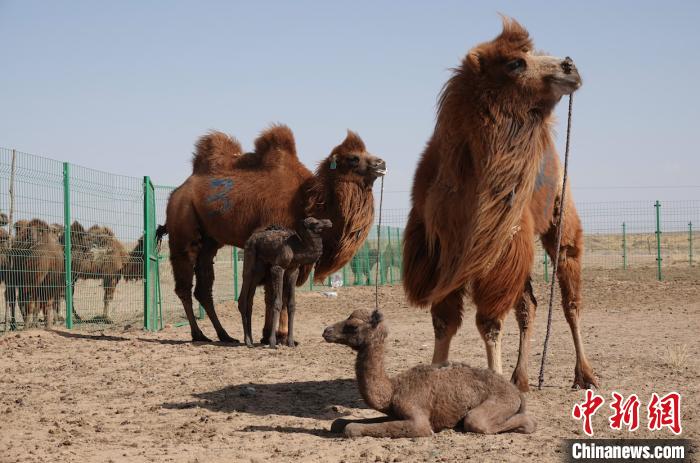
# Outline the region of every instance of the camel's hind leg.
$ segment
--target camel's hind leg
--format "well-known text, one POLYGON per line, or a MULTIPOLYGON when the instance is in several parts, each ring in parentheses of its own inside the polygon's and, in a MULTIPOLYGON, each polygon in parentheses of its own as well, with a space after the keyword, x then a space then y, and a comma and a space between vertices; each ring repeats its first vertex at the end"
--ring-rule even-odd
POLYGON ((497 262, 495 262, 488 274, 481 278, 474 280, 472 287, 472 296, 477 308, 476 323, 486 347, 488 365, 491 370, 502 374, 501 352, 502 324, 505 317, 521 296, 534 259, 533 227, 531 216, 526 213, 520 223, 520 229, 515 233, 497 262))
POLYGON ((530 351, 530 339, 532 332, 537 304, 533 291, 530 276, 526 281, 524 290, 517 303, 515 308, 520 334, 519 354, 516 367, 512 374, 511 381, 517 386, 519 390, 524 392, 529 391, 528 372, 528 362, 530 351))
POLYGON ((196 284, 194 292, 195 297, 204 308, 221 342, 238 343, 239 341, 229 336, 221 324, 215 311, 212 292, 215 277, 214 272, 214 258, 218 250, 218 244, 212 240, 204 239, 195 266, 196 284))
POLYGON ((515 432, 528 434, 534 432, 536 428, 536 424, 534 420, 524 412, 524 407, 507 400, 501 397, 490 397, 480 405, 469 411, 463 421, 465 431, 484 434, 494 434, 504 432, 515 432))
POLYGON ((265 321, 261 341, 262 344, 269 344, 269 340, 273 329, 275 330, 275 337, 277 342, 286 344, 288 340, 288 334, 289 330, 288 323, 288 308, 285 300, 283 301, 279 316, 279 322, 276 328, 273 322, 274 314, 274 289, 273 291, 269 275, 267 275, 264 283, 266 308, 265 321))
POLYGON ((182 303, 191 329, 192 340, 196 342, 212 342, 209 338, 204 335, 198 325, 194 314, 192 300, 192 284, 194 273, 193 265, 196 254, 196 249, 190 249, 179 252, 174 252, 171 240, 171 261, 172 269, 175 280, 175 291, 182 303))
POLYGON ((448 361, 451 340, 461 325, 464 300, 464 289, 460 289, 450 294, 443 300, 432 305, 431 312, 435 338, 434 350, 432 364, 439 364, 448 361))
POLYGON ((103 320, 107 323, 112 323, 109 315, 109 308, 110 304, 113 300, 117 285, 120 280, 120 275, 108 275, 103 278, 103 288, 104 292, 103 301, 103 320))
MULTIPOLYGON (((561 291, 564 314, 572 332, 576 355, 575 373, 573 387, 586 389, 598 385, 595 374, 588 361, 585 353, 579 325, 582 307, 581 298, 581 261, 583 253, 583 234, 579 218, 571 203, 569 203, 565 214, 564 229, 562 234, 557 274, 561 291)), ((556 226, 552 226, 542 237, 543 246, 553 260, 556 248, 556 226)))
POLYGON ((295 298, 296 283, 299 273, 298 267, 296 270, 291 270, 284 273, 283 298, 284 304, 287 308, 288 318, 288 335, 286 341, 287 347, 295 347, 294 334, 294 321, 296 305, 295 298))

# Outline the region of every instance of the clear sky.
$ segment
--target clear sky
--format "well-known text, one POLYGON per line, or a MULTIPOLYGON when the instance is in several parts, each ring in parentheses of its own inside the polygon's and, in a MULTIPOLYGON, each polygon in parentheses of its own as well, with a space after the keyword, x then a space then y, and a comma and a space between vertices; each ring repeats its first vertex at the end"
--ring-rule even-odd
MULTIPOLYGON (((700 92, 695 88, 700 77, 700 2, 585 1, 531 2, 472 2, 464 1, 379 1, 182 2, 0 1, 2 68, 0 75, 0 145, 112 172, 136 176, 150 175, 156 183, 178 185, 190 172, 191 147, 198 136, 210 129, 220 129, 237 136, 248 150, 258 132, 272 122, 284 122, 294 130, 301 159, 311 168, 343 139, 347 127, 359 132, 370 150, 388 161, 386 206, 392 208, 408 207, 412 176, 419 155, 433 128, 436 97, 450 70, 474 44, 496 37, 500 30, 499 12, 515 17, 529 29, 537 47, 557 56, 572 56, 585 81, 575 100, 570 174, 578 201, 603 201, 619 199, 700 199, 700 92), (610 188, 617 186, 645 186, 637 190, 610 188)), ((558 146, 563 147, 565 127, 559 123, 558 146)), ((565 102, 559 108, 560 122, 564 122, 565 102)))

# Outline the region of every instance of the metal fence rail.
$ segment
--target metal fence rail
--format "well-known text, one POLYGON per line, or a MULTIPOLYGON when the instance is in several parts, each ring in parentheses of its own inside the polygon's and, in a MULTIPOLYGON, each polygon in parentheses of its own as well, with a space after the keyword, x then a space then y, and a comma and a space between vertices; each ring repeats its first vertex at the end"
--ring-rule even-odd
MULTIPOLYGON (((132 177, 112 174, 0 147, 0 281, 4 295, 4 310, 0 319, 0 333, 41 324, 61 324, 67 327, 143 326, 147 330, 159 330, 166 323, 182 323, 186 318, 174 291, 174 282, 169 260, 167 236, 158 250, 155 239, 155 227, 165 222, 165 209, 172 187, 153 185, 149 177, 132 177)), ((640 270, 650 278, 662 279, 667 270, 685 268, 700 275, 696 247, 700 237, 700 201, 634 202, 577 203, 585 234, 584 272, 640 270)), ((324 290, 340 286, 374 285, 377 272, 380 284, 398 284, 401 280, 403 231, 408 213, 408 209, 386 209, 381 213, 383 226, 380 235, 376 226, 348 264, 323 282, 309 281, 301 290, 324 290)), ((216 303, 236 301, 240 290, 243 252, 236 248, 225 245, 216 256, 214 295, 216 303)), ((551 265, 538 243, 533 273, 540 278, 550 279, 551 265)))

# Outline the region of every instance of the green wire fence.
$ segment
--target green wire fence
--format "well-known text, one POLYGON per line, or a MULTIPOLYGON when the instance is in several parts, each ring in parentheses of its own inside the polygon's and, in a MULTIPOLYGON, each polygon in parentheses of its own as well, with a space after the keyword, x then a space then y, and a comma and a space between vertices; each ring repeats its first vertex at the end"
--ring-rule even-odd
MULTIPOLYGON (((0 282, 4 295, 4 310, 0 316, 0 333, 42 324, 60 324, 70 328, 103 328, 110 325, 142 327, 147 330, 158 330, 168 323, 183 323, 186 317, 174 292, 174 282, 169 261, 167 235, 159 249, 155 237, 156 226, 165 222, 165 209, 172 187, 154 185, 149 177, 132 177, 112 174, 0 147, 0 282)), ((673 269, 683 268, 700 273, 694 259, 698 231, 692 225, 700 222, 700 201, 577 203, 584 230, 584 272, 637 271, 660 280, 673 269)), ((407 209, 384 209, 380 235, 376 225, 351 261, 323 282, 311 281, 300 290, 333 291, 340 287, 375 285, 377 265, 380 286, 401 283, 403 231, 408 213, 407 209)), ((215 258, 215 303, 235 302, 240 290, 243 252, 236 248, 225 245, 215 258)), ((537 243, 533 276, 547 280, 551 277, 551 263, 537 243)))

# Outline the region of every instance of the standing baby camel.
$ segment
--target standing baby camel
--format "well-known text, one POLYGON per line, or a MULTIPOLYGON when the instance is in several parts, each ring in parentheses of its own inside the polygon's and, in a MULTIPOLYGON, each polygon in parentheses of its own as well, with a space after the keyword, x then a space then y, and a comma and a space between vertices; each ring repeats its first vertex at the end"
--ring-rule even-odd
POLYGON ((287 345, 294 348, 293 327, 295 304, 294 293, 300 266, 316 263, 321 256, 323 250, 321 232, 332 227, 331 220, 320 220, 307 216, 298 234, 292 230, 274 225, 251 235, 245 244, 243 271, 243 281, 238 305, 242 318, 245 340, 247 347, 253 347, 251 318, 253 300, 256 288, 269 276, 270 280, 270 294, 265 293, 266 306, 273 306, 273 328, 270 332, 269 343, 271 348, 276 348, 276 332, 283 303, 286 303, 288 314, 288 330, 287 345))
POLYGON ((531 434, 536 428, 535 421, 525 413, 525 400, 515 386, 498 374, 490 370, 474 368, 462 363, 446 363, 434 365, 418 365, 392 378, 388 377, 384 369, 384 346, 387 333, 381 312, 361 309, 353 312, 348 319, 327 327, 322 335, 327 342, 347 345, 358 352, 356 363, 356 373, 359 389, 366 403, 371 407, 389 416, 357 421, 342 419, 335 420, 331 428, 331 432, 343 432, 348 438, 365 436, 398 438, 405 437, 423 437, 448 428, 454 428, 462 423, 465 431, 488 434, 510 431, 531 434))

